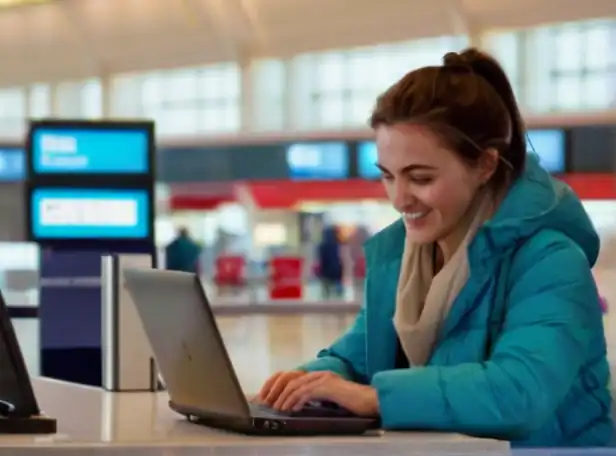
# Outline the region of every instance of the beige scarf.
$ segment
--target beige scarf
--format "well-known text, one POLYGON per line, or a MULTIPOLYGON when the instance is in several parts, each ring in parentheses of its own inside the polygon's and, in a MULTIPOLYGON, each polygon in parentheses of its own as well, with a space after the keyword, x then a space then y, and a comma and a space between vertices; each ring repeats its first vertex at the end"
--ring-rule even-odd
POLYGON ((466 235, 449 260, 434 277, 434 244, 421 245, 410 242, 407 237, 405 244, 397 291, 395 312, 393 321, 403 350, 407 357, 411 366, 420 366, 427 363, 431 355, 440 329, 455 299, 468 279, 469 271, 467 252, 468 246, 479 228, 490 217, 493 206, 493 201, 488 191, 480 196, 466 219, 468 227, 466 235))

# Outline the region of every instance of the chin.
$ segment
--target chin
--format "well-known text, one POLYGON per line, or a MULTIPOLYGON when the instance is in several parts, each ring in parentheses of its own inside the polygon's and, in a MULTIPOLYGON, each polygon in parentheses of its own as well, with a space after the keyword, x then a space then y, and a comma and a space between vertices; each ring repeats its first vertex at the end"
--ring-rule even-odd
POLYGON ((419 244, 430 244, 436 242, 437 238, 438 238, 437 234, 431 231, 412 229, 406 227, 406 235, 409 240, 414 243, 419 244))

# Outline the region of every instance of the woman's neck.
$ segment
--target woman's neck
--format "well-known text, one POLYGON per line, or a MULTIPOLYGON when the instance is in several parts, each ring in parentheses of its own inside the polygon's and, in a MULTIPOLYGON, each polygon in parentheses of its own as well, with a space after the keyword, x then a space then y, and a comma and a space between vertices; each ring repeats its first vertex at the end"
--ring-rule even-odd
POLYGON ((464 240, 476 216, 478 211, 482 210, 484 198, 491 198, 485 216, 486 220, 492 216, 496 207, 497 203, 489 193, 482 193, 478 195, 465 214, 454 229, 442 239, 437 242, 436 264, 439 270, 448 262, 458 249, 464 240))

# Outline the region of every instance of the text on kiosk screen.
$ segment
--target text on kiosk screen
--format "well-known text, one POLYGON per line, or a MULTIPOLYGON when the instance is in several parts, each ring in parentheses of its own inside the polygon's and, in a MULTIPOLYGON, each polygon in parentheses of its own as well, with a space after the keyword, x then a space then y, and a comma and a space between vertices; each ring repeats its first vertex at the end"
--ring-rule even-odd
POLYGON ((32 140, 33 154, 33 168, 36 173, 79 173, 92 174, 115 173, 147 173, 149 169, 149 138, 147 132, 143 130, 59 130, 42 128, 34 131, 32 140))
POLYGON ((148 212, 148 199, 146 191, 83 191, 75 190, 69 191, 47 190, 37 189, 34 194, 32 203, 33 213, 33 232, 38 237, 69 238, 73 237, 80 238, 139 238, 146 237, 149 231, 148 212))

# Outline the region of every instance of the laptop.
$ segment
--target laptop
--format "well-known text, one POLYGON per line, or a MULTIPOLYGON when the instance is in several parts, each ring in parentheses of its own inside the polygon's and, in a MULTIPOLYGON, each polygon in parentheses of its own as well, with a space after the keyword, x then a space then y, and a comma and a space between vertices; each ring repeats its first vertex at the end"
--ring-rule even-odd
POLYGON ((123 274, 125 287, 132 299, 142 322, 170 397, 170 408, 192 421, 212 427, 249 434, 281 435, 357 435, 380 427, 378 418, 359 417, 334 405, 311 404, 299 412, 283 413, 268 408, 260 404, 250 403, 241 388, 201 282, 196 274, 183 272, 152 269, 124 269, 123 274))

